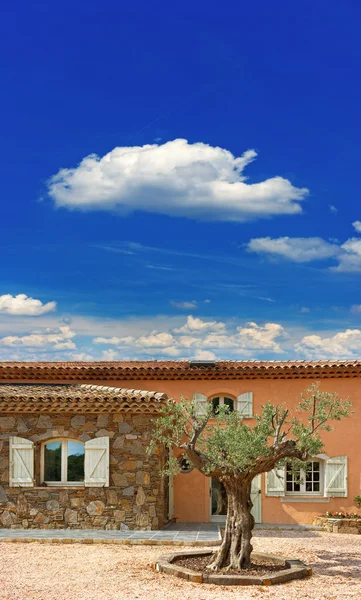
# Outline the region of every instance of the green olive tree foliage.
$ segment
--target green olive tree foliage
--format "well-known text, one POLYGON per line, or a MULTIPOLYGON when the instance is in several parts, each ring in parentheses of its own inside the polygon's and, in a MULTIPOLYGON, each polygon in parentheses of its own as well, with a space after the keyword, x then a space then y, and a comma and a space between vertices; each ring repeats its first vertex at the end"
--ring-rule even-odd
MULTIPOLYGON (((320 433, 332 431, 331 421, 338 421, 344 417, 348 417, 351 411, 351 402, 347 399, 342 401, 337 394, 321 391, 318 383, 314 383, 301 396, 301 400, 293 413, 285 404, 273 405, 270 401, 263 405, 250 426, 236 411, 231 411, 226 407, 219 407, 216 414, 212 413, 212 407, 182 398, 180 402, 170 400, 164 407, 154 425, 149 451, 153 451, 154 447, 161 444, 170 449, 177 448, 183 452, 193 466, 206 476, 215 478, 224 484, 227 495, 227 520, 222 544, 208 567, 214 570, 225 568, 238 570, 249 566, 252 549, 251 541, 254 519, 252 515, 251 486, 253 478, 259 474, 269 471, 286 461, 298 465, 323 452, 324 444, 320 433)), ((163 474, 176 474, 180 471, 178 461, 170 455, 163 474)))

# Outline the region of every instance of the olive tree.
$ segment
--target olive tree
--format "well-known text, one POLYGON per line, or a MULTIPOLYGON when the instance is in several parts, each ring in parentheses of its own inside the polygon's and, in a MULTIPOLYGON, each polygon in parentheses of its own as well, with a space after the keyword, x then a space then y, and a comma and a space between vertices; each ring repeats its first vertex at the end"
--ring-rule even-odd
MULTIPOLYGON (((255 521, 252 515, 251 486, 254 477, 289 462, 296 467, 323 451, 324 444, 320 433, 333 430, 330 422, 349 416, 352 404, 348 399, 342 400, 337 394, 321 391, 318 383, 314 383, 302 395, 295 412, 284 404, 265 403, 251 423, 245 421, 237 411, 232 411, 227 407, 219 407, 214 414, 211 404, 205 407, 196 401, 183 398, 178 402, 171 400, 167 402, 154 424, 149 451, 161 443, 169 449, 177 447, 185 456, 191 465, 206 476, 218 479, 224 486, 227 496, 227 515, 223 542, 207 568, 214 570, 225 568, 239 570, 248 566, 253 548, 251 542, 255 521)), ((170 453, 163 474, 176 474, 180 471, 179 463, 170 453)))

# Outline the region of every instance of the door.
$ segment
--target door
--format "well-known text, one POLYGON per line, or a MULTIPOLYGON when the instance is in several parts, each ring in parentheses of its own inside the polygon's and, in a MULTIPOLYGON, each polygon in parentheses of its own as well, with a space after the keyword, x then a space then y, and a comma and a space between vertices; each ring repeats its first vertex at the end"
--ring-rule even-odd
MULTIPOLYGON (((210 486, 210 520, 213 522, 225 522, 227 511, 227 499, 225 489, 222 483, 218 479, 211 478, 210 486)), ((258 475, 253 479, 252 484, 251 497, 253 505, 252 511, 251 511, 256 523, 261 523, 261 475, 258 475)))

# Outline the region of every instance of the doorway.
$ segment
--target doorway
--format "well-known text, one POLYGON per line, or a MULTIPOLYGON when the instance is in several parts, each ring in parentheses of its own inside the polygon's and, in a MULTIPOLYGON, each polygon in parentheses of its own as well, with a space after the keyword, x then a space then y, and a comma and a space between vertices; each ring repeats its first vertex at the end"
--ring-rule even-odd
MULTIPOLYGON (((225 489, 222 483, 218 479, 211 478, 210 485, 210 522, 225 522, 227 511, 227 499, 225 489)), ((256 523, 261 523, 261 475, 258 475, 253 479, 252 484, 251 497, 253 506, 251 511, 256 523)))

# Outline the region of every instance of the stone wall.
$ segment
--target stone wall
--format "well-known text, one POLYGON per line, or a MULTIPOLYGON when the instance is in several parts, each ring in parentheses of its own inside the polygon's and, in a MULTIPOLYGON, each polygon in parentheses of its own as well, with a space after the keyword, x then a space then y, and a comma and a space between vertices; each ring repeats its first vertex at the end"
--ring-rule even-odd
POLYGON ((0 527, 15 529, 19 528, 128 529, 157 529, 165 523, 167 511, 166 486, 160 475, 162 456, 158 450, 151 456, 146 455, 150 434, 150 416, 125 414, 74 415, 34 415, 0 414, 0 527), (40 486, 40 451, 42 441, 63 437, 85 442, 92 438, 108 436, 110 440, 110 488, 62 487, 40 486), (35 488, 9 487, 9 437, 14 435, 32 440, 35 445, 35 488))
POLYGON ((361 534, 361 515, 359 519, 336 518, 324 517, 316 517, 313 522, 313 524, 322 527, 326 531, 330 533, 361 534))

